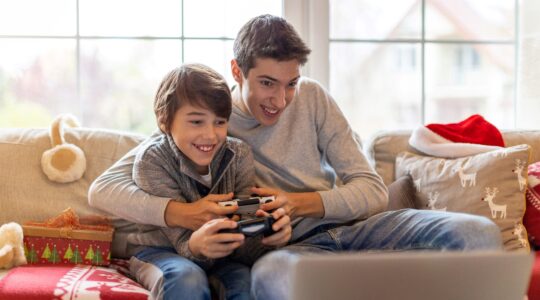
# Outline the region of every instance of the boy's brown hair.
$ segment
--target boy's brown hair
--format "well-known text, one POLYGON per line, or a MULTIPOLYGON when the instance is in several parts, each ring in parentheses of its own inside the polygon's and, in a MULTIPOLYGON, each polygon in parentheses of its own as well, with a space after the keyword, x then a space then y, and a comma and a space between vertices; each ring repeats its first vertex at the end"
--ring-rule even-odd
POLYGON ((224 78, 218 73, 209 67, 201 64, 184 64, 168 73, 161 82, 156 94, 154 104, 154 110, 158 125, 162 132, 169 133, 176 111, 185 103, 210 110, 219 117, 229 119, 232 109, 232 102, 230 90, 224 78))
POLYGON ((295 59, 302 65, 307 62, 307 57, 311 51, 302 40, 291 24, 284 19, 280 17, 269 15, 261 15, 250 20, 241 28, 234 42, 234 57, 243 73, 247 77, 249 70, 254 67, 256 58, 271 58, 280 61, 285 61, 295 59))

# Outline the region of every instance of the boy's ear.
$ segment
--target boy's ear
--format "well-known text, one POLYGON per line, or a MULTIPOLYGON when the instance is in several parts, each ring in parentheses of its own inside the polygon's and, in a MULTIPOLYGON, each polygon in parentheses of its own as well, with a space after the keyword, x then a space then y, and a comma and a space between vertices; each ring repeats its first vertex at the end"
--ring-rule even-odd
POLYGON ((242 84, 243 78, 243 74, 236 60, 232 58, 231 63, 231 69, 232 75, 234 79, 238 84, 242 84))
POLYGON ((165 124, 160 121, 162 120, 158 120, 159 127, 160 131, 164 133, 168 133, 166 129, 166 128, 165 124))

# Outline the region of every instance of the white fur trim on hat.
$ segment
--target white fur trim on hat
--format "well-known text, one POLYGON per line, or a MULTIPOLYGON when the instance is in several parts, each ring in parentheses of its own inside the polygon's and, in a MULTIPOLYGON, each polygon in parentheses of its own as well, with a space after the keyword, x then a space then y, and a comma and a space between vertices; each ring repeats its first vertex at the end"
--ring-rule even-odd
POLYGON ((437 134, 426 127, 422 126, 413 131, 409 141, 410 146, 423 153, 431 156, 449 158, 455 158, 468 156, 491 151, 501 149, 503 147, 466 143, 455 143, 437 134))

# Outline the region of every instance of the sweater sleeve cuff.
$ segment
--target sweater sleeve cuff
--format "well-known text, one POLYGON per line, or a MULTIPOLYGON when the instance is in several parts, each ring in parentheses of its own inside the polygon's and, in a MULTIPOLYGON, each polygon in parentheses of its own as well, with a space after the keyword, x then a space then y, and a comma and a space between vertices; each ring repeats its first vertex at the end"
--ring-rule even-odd
POLYGON ((192 261, 204 269, 207 270, 213 265, 214 261, 213 259, 207 258, 203 258, 197 257, 193 254, 189 248, 189 243, 188 241, 184 241, 177 245, 177 252, 182 256, 192 261))
POLYGON ((341 216, 339 207, 340 206, 335 203, 337 202, 332 200, 332 191, 318 191, 321 197, 324 209, 324 214, 323 218, 326 219, 339 219, 341 216))
POLYGON ((155 201, 152 201, 153 204, 148 206, 148 215, 150 215, 155 216, 154 220, 156 220, 156 224, 155 225, 163 227, 168 227, 165 221, 165 212, 168 205, 170 201, 173 201, 169 198, 167 198, 151 196, 151 197, 155 197, 155 201))

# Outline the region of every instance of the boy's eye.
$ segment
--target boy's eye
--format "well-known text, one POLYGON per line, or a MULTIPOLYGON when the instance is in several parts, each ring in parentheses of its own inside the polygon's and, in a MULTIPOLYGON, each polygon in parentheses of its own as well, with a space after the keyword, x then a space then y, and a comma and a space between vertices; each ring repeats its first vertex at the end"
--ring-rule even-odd
POLYGON ((227 121, 225 120, 219 120, 215 122, 217 126, 218 125, 219 126, 223 126, 227 124, 227 121))
POLYGON ((199 125, 203 123, 203 121, 199 120, 193 120, 189 121, 191 124, 195 125, 199 125))
POLYGON ((269 80, 262 80, 260 83, 264 86, 265 86, 269 87, 273 85, 273 82, 269 80))
POLYGON ((292 82, 290 82, 289 85, 289 87, 296 87, 296 86, 298 82, 296 81, 292 82))

